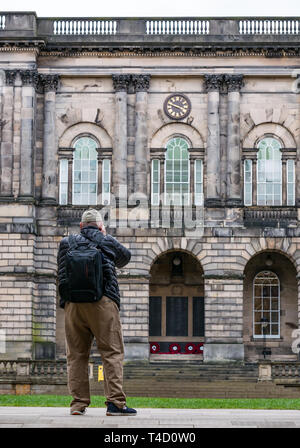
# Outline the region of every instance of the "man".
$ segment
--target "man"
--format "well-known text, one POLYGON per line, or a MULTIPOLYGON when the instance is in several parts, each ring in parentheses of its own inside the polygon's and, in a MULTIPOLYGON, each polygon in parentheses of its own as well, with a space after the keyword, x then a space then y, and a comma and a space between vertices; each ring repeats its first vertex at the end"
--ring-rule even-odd
POLYGON ((104 374, 104 391, 106 398, 107 411, 105 415, 136 415, 136 410, 126 407, 126 397, 123 390, 123 370, 124 348, 121 323, 119 314, 120 304, 120 296, 115 267, 121 268, 127 264, 131 257, 131 252, 111 236, 106 234, 101 215, 98 210, 90 209, 83 213, 80 225, 80 234, 75 235, 76 243, 89 242, 95 243, 102 253, 103 287, 104 294, 100 300, 92 303, 84 302, 84 297, 81 303, 70 302, 67 289, 68 279, 66 269, 66 254, 70 248, 69 237, 63 238, 60 244, 57 258, 60 300, 60 305, 65 311, 65 326, 67 350, 68 382, 70 392, 73 398, 71 405, 71 415, 81 415, 85 413, 85 409, 90 403, 90 396, 88 372, 88 360, 91 346, 94 336, 102 358, 104 374))

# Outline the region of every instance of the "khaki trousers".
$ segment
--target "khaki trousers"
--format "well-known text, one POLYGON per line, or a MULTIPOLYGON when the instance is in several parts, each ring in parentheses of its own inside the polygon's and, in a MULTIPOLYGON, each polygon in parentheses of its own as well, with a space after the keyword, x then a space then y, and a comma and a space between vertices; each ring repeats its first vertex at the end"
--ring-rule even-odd
POLYGON ((117 304, 112 300, 105 296, 103 296, 100 301, 93 303, 75 303, 67 302, 65 305, 65 324, 67 356, 68 386, 73 399, 70 406, 72 410, 82 410, 90 404, 90 394, 88 370, 88 363, 91 346, 94 336, 102 359, 104 376, 104 391, 107 402, 112 402, 119 408, 124 406, 126 402, 126 397, 123 391, 123 370, 124 348, 121 323, 117 304))

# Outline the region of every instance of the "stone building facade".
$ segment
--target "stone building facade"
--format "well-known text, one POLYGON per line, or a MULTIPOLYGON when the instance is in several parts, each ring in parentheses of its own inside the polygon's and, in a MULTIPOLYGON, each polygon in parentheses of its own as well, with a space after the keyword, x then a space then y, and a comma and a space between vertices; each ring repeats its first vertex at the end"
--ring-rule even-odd
POLYGON ((109 232, 132 251, 131 262, 119 273, 122 318, 127 359, 223 361, 258 361, 267 347, 270 360, 296 360, 298 356, 293 344, 300 317, 300 100, 298 78, 300 71, 299 37, 300 23, 298 19, 122 19, 42 19, 31 13, 0 13, 0 126, 1 138, 0 171, 0 326, 3 342, 0 359, 60 359, 65 357, 63 311, 58 305, 56 256, 59 242, 67 234, 77 232, 82 212, 89 206, 101 209, 109 232))

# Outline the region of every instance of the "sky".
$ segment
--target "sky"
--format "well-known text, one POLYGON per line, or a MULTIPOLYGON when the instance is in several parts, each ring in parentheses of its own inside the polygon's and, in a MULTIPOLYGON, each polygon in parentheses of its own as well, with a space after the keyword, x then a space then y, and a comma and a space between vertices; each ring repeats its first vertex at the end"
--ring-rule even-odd
POLYGON ((35 11, 39 17, 160 17, 210 17, 225 16, 223 17, 252 16, 276 17, 281 16, 296 16, 300 17, 300 0, 183 0, 76 0, 10 0, 6 2, 2 1, 0 7, 0 12, 17 11, 35 11))

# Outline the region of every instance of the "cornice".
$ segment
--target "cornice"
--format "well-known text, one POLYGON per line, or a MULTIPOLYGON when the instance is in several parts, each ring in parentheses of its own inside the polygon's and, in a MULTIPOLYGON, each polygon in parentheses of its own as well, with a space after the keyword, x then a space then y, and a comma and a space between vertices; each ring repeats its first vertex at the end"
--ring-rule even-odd
POLYGON ((84 47, 74 48, 60 46, 40 49, 39 56, 72 57, 88 56, 93 57, 157 57, 209 57, 263 57, 267 58, 300 57, 300 45, 287 47, 266 45, 265 47, 257 46, 238 48, 228 46, 221 48, 219 46, 187 47, 150 47, 139 46, 131 47, 114 47, 110 48, 104 47, 92 48, 84 47))
POLYGON ((43 41, 38 40, 26 41, 16 41, 4 40, 0 40, 0 52, 32 52, 38 55, 41 49, 45 49, 45 42, 43 41))

